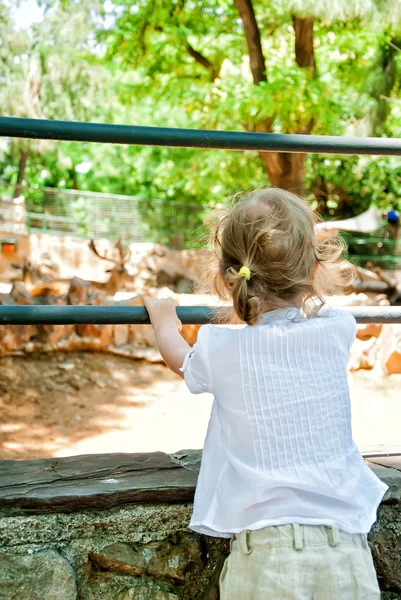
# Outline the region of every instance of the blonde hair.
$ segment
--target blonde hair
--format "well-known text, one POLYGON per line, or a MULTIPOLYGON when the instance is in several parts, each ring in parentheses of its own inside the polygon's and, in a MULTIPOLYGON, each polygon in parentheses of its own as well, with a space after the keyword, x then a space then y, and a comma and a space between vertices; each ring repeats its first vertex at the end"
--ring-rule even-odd
POLYGON ((319 219, 303 199, 289 192, 275 188, 251 191, 228 209, 219 213, 214 221, 211 242, 216 260, 212 267, 213 291, 223 300, 232 300, 235 315, 242 322, 252 325, 259 323, 263 313, 271 309, 290 306, 298 306, 306 317, 315 316, 324 304, 324 295, 334 293, 350 284, 351 272, 342 259, 346 243, 334 232, 315 232, 315 226, 319 219))

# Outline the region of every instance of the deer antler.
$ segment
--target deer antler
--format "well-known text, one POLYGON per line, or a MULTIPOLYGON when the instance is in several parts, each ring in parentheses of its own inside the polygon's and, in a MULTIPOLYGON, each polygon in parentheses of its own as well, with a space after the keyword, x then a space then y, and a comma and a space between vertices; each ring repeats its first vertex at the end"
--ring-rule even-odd
POLYGON ((102 256, 97 249, 95 244, 94 240, 90 240, 89 247, 92 252, 99 258, 103 260, 106 260, 115 264, 119 264, 119 261, 115 261, 115 260, 108 257, 107 254, 106 252, 106 254, 102 256))
POLYGON ((129 248, 125 248, 123 247, 121 237, 120 237, 116 243, 115 246, 119 253, 120 259, 120 264, 123 265, 130 260, 131 256, 131 252, 129 248))

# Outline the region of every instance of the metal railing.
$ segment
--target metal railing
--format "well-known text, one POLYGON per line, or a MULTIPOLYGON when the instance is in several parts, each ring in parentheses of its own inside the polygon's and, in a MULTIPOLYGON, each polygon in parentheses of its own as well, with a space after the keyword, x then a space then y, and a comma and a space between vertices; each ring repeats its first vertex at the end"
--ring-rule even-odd
MULTIPOLYGON (((0 117, 0 136, 36 139, 47 139, 120 144, 207 148, 238 150, 254 150, 284 152, 384 155, 394 155, 401 156, 401 140, 390 138, 352 138, 325 136, 249 133, 245 132, 192 130, 150 127, 133 127, 129 126, 0 117)), ((144 307, 54 306, 0 306, 0 323, 12 325, 21 324, 78 324, 97 323, 101 324, 142 323, 149 323, 147 311, 144 307)), ((387 307, 348 308, 360 323, 401 323, 401 308, 387 307)), ((184 324, 202 324, 212 320, 216 310, 206 307, 178 307, 178 315, 184 324)))
MULTIPOLYGON (((4 305, 0 307, 0 323, 10 325, 30 324, 35 325, 65 325, 88 324, 150 324, 149 317, 147 311, 144 307, 116 306, 51 306, 47 305, 27 306, 4 305)), ((342 307, 354 316, 359 323, 401 323, 401 307, 342 307)), ((178 317, 183 324, 195 324, 202 325, 218 319, 220 308, 214 308, 199 306, 179 306, 177 310, 178 317)))
POLYGON ((0 117, 0 136, 35 139, 109 143, 128 145, 134 145, 233 150, 254 150, 299 153, 361 154, 370 155, 388 155, 401 156, 401 140, 392 138, 372 138, 323 136, 292 134, 254 133, 242 132, 149 127, 58 121, 5 117, 0 117))

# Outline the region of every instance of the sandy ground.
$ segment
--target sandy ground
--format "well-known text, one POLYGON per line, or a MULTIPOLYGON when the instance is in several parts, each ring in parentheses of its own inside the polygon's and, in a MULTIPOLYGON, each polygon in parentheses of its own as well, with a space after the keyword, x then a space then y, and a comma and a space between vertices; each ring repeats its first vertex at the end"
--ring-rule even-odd
MULTIPOLYGON (((161 451, 172 452, 182 449, 202 447, 212 402, 209 396, 192 396, 185 387, 185 383, 163 366, 100 354, 75 353, 25 358, 0 358, 0 459, 28 459, 93 453, 161 451)), ((378 379, 368 372, 359 372, 350 376, 354 437, 361 450, 371 450, 384 445, 401 448, 401 376, 378 379)))

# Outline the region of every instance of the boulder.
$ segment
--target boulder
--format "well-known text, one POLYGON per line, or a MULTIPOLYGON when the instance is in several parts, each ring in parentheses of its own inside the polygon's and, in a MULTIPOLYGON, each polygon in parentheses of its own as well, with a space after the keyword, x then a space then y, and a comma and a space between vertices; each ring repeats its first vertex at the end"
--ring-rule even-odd
POLYGON ((158 580, 173 580, 184 581, 187 574, 202 564, 202 553, 199 538, 192 534, 185 534, 179 536, 174 540, 165 540, 137 546, 135 549, 125 543, 115 543, 106 547, 101 552, 93 553, 89 555, 92 562, 104 570, 139 576, 146 574, 158 580))
POLYGON ((381 324, 370 323, 366 324, 358 325, 356 337, 361 340, 367 340, 373 337, 377 338, 381 335, 383 325, 381 324))
POLYGON ((181 251, 166 247, 159 244, 146 243, 132 245, 132 251, 131 268, 134 276, 135 288, 140 291, 143 291, 150 288, 156 288, 167 286, 174 291, 182 293, 188 293, 192 292, 195 284, 198 280, 202 268, 200 259, 205 251, 193 250, 187 250, 181 251))
POLYGON ((0 554, 0 600, 77 600, 77 587, 74 572, 67 560, 54 550, 45 550, 28 555, 22 555, 0 554))
POLYGON ((30 340, 34 334, 35 328, 30 325, 22 325, 8 326, 0 325, 0 355, 18 351, 23 349, 24 347, 30 340))
POLYGON ((381 334, 378 340, 379 351, 378 356, 379 365, 383 372, 388 375, 395 374, 401 374, 401 324, 393 324, 384 326, 381 334))
POLYGON ((10 294, 15 303, 19 305, 31 305, 35 304, 34 299, 28 290, 23 283, 19 282, 15 282, 11 290, 10 294))
POLYGON ((141 554, 135 551, 126 543, 115 543, 106 547, 99 553, 90 553, 89 557, 93 563, 105 570, 123 573, 133 575, 144 575, 147 571, 147 565, 145 560, 141 554))
POLYGON ((371 370, 374 368, 377 356, 377 351, 378 351, 376 338, 371 338, 363 342, 361 339, 356 339, 353 345, 350 353, 349 366, 349 371, 366 370, 371 370))

